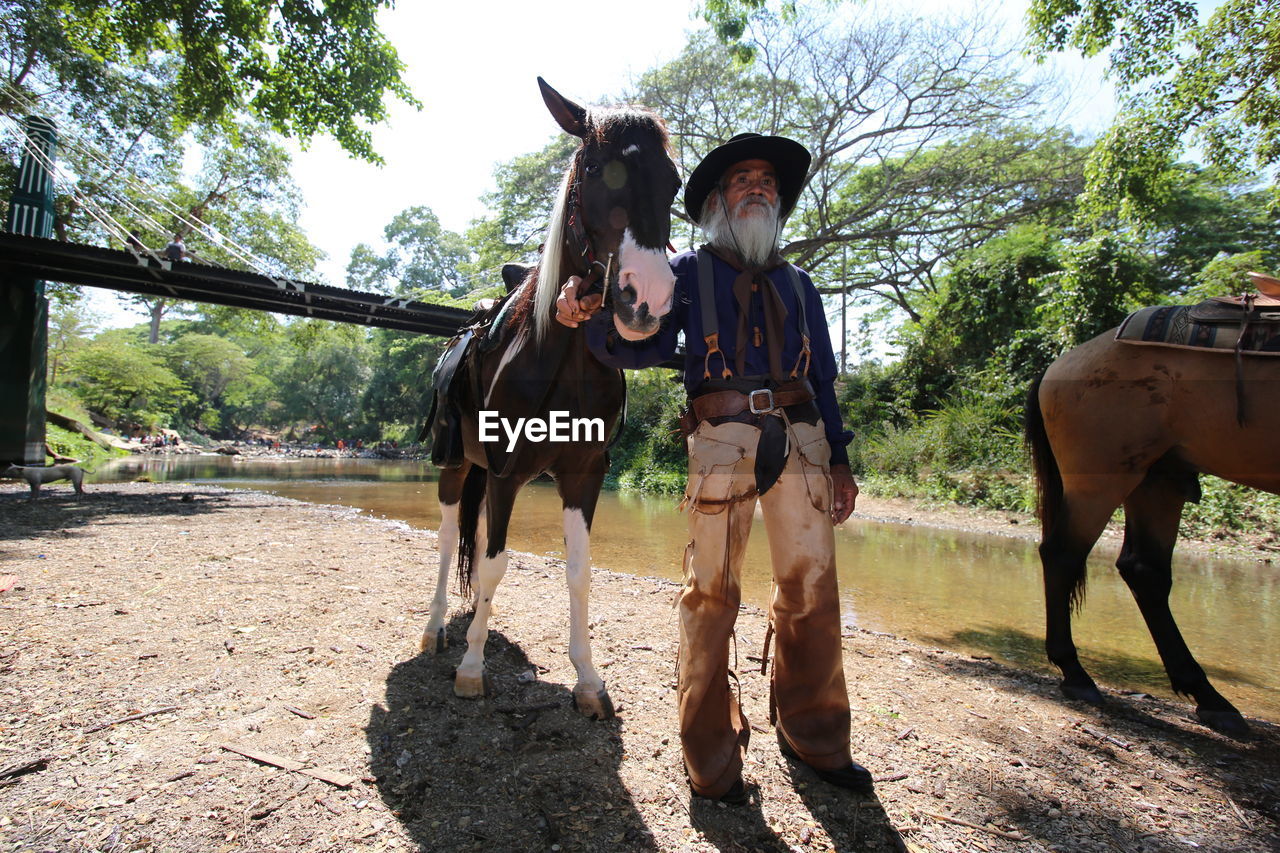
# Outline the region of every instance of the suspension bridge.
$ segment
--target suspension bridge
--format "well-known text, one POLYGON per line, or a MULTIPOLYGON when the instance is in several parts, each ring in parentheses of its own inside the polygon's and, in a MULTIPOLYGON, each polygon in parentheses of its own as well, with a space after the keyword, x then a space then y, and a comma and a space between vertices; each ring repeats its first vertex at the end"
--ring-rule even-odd
MULTIPOLYGON (((48 306, 44 283, 56 282, 172 299, 195 301, 437 336, 451 336, 472 314, 461 309, 296 280, 275 274, 245 251, 216 234, 221 245, 259 271, 238 270, 193 260, 172 260, 133 239, 124 250, 52 240, 54 212, 53 194, 57 137, 52 121, 31 115, 24 122, 24 146, 16 185, 0 239, 0 464, 43 465, 45 461, 45 397, 48 306)), ((110 233, 120 237, 124 227, 90 208, 91 215, 110 233)), ((189 223, 195 229, 204 223, 189 223)))

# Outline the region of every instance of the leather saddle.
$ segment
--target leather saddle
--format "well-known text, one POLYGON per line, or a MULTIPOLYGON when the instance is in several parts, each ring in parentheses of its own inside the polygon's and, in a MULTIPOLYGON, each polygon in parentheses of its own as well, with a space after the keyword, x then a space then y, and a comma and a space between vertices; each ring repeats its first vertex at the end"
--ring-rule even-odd
POLYGON ((431 461, 441 468, 459 468, 464 460, 460 410, 456 402, 455 383, 460 375, 466 378, 474 352, 487 353, 498 347, 508 335, 507 331, 511 325, 507 321, 516 301, 513 294, 525 279, 530 268, 521 264, 509 263, 502 267, 501 274, 507 293, 500 299, 485 299, 476 304, 476 312, 454 337, 448 341, 432 372, 432 393, 429 411, 418 437, 419 443, 430 436, 432 440, 431 461))
POLYGON ((1257 288, 1256 292, 1237 296, 1214 297, 1191 307, 1189 317, 1196 323, 1240 325, 1257 322, 1268 323, 1280 322, 1280 280, 1262 273, 1250 272, 1249 276, 1257 288))

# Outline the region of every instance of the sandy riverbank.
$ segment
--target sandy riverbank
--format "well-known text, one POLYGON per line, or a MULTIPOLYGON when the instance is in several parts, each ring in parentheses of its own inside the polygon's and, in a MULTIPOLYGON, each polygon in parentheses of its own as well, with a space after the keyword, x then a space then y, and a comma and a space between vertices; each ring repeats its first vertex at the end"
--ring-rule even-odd
MULTIPOLYGON (((567 612, 563 573, 556 560, 518 554, 498 595, 488 652, 496 693, 483 702, 456 699, 449 688, 465 628, 455 596, 450 649, 440 660, 415 656, 434 571, 434 536, 355 513, 249 492, 168 484, 102 484, 78 501, 55 486, 33 505, 15 485, 0 489, 0 622, 0 769, 30 767, 0 780, 0 839, 9 849, 30 850, 756 850, 1101 851, 1280 850, 1280 729, 1259 721, 1249 742, 1224 739, 1188 718, 1188 706, 1143 696, 1113 696, 1105 712, 1064 702, 1049 678, 863 631, 847 636, 845 661, 854 707, 854 753, 878 776, 877 795, 867 799, 829 788, 779 755, 768 724, 767 683, 756 662, 765 629, 761 612, 743 611, 738 640, 743 704, 755 727, 747 769, 752 802, 736 810, 690 799, 681 772, 674 710, 675 584, 598 570, 592 591, 594 650, 620 714, 604 723, 581 719, 568 705, 573 673, 565 653, 567 612), (328 769, 329 780, 249 760, 224 745, 328 769)), ((860 511, 884 518, 890 505, 864 499, 860 511)), ((982 530, 970 512, 952 524, 982 530)))

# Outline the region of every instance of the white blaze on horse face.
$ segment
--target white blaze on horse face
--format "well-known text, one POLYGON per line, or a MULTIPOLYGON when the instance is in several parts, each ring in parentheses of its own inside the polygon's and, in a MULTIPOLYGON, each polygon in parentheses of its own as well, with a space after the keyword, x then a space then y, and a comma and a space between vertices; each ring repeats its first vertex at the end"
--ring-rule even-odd
MULTIPOLYGON (((661 318, 670 310, 674 288, 675 279, 667 259, 665 248, 648 249, 641 247, 636 243, 631 231, 626 229, 619 251, 619 288, 625 290, 629 287, 635 290, 634 308, 648 305, 648 315, 655 319, 661 318)), ((646 330, 631 329, 618 321, 615 313, 615 327, 626 340, 638 340, 650 336, 657 328, 656 324, 646 330)))

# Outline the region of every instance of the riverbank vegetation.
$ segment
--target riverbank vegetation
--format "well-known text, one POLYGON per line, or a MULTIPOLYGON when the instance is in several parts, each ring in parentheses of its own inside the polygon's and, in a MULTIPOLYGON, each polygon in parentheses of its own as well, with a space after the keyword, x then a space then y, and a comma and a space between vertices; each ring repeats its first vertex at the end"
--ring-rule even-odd
MULTIPOLYGON (((1015 33, 1003 33, 974 14, 929 21, 856 4, 799 5, 780 15, 767 3, 720 1, 707 8, 719 34, 694 33, 679 56, 596 100, 647 103, 666 118, 684 174, 718 141, 747 128, 797 137, 815 153, 812 179, 782 237, 785 257, 810 270, 825 293, 842 373, 836 387, 847 424, 855 433, 850 460, 865 487, 882 494, 1027 511, 1035 497, 1020 437, 1025 390, 1055 357, 1145 305, 1190 302, 1247 288, 1244 271, 1280 269, 1280 213, 1275 78, 1263 67, 1230 64, 1209 35, 1228 31, 1274 57, 1275 8, 1225 3, 1202 22, 1181 5, 1166 17, 1128 3, 1073 18, 1051 0, 1033 2, 1032 49, 1102 51, 1114 41, 1120 108, 1114 128, 1099 140, 1080 137, 1057 118, 1065 83, 1027 61, 1015 33)), ((96 330, 76 289, 54 287, 49 372, 52 390, 115 422, 234 438, 253 431, 317 440, 414 441, 426 411, 428 374, 444 342, 411 335, 137 297, 147 321, 132 329, 96 330)), ((102 51, 85 80, 146 80, 122 94, 121 108, 101 117, 115 132, 99 135, 117 163, 150 182, 183 216, 147 225, 148 240, 179 230, 196 214, 228 238, 192 248, 202 261, 238 263, 233 245, 293 278, 312 278, 319 253, 297 226, 298 198, 281 132, 300 126, 243 105, 213 120, 176 106, 153 117, 140 137, 134 125, 143 95, 155 100, 183 84, 180 56, 155 51, 138 60, 102 51), (196 154, 203 164, 195 172, 181 163, 196 154)), ((497 166, 485 213, 463 233, 446 230, 426 204, 395 215, 379 244, 355 247, 345 284, 359 290, 464 306, 502 291, 498 270, 507 261, 535 262, 547 215, 572 147, 559 133, 545 146, 497 166)), ((684 391, 666 370, 631 374, 628 424, 612 453, 611 479, 617 487, 672 492, 682 488, 684 457, 675 426, 684 391)), ((1206 481, 1204 499, 1187 517, 1199 532, 1280 521, 1280 503, 1224 484, 1206 481)), ((67 190, 58 199, 59 236, 120 246, 122 239, 67 190)), ((32 80, 9 79, 9 100, 35 96, 34 78, 56 76, 72 44, 53 43, 45 30, 21 30, 37 49, 32 80)), ((89 82, 40 96, 40 105, 83 130, 89 82)), ((99 179, 94 194, 118 222, 133 222, 134 185, 109 191, 99 179)), ((83 183, 92 184, 102 168, 75 148, 66 153, 83 183)), ((676 211, 675 241, 687 248, 699 239, 682 211, 676 211)), ((408 98, 385 73, 376 85, 408 98)))

